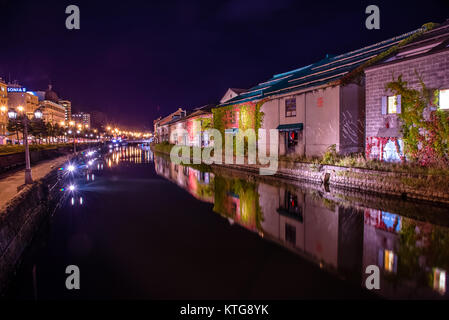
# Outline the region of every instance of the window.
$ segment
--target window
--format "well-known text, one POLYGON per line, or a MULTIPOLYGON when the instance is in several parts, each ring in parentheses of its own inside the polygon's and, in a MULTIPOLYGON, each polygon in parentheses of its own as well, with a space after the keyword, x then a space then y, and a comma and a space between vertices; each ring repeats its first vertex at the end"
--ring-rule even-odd
POLYGON ((397 273, 396 272, 397 268, 397 257, 395 253, 393 251, 385 249, 384 252, 383 266, 385 271, 397 273))
POLYGON ((290 99, 286 99, 285 102, 285 116, 288 117, 295 117, 296 115, 296 98, 292 98, 290 99))
POLYGON ((290 192, 290 191, 286 190, 285 192, 285 196, 284 201, 285 201, 284 206, 288 213, 292 216, 296 218, 301 222, 303 222, 302 209, 303 208, 299 205, 297 195, 290 192))
POLYGON ((439 90, 439 108, 442 109, 449 110, 449 89, 442 89, 444 90, 439 90))
POLYGON ((397 112, 397 96, 388 96, 387 101, 387 113, 390 114, 396 114, 397 112))
POLYGON ((287 136, 287 151, 294 151, 298 143, 299 130, 294 130, 292 131, 288 131, 286 132, 287 136))

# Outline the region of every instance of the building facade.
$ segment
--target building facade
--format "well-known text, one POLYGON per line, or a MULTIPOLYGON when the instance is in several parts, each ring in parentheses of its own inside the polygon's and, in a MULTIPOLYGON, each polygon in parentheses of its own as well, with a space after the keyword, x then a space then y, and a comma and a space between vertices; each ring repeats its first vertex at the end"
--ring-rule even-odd
POLYGON ((47 91, 37 91, 33 93, 38 97, 39 101, 39 105, 43 114, 43 120, 47 123, 49 123, 53 125, 60 124, 66 120, 66 110, 59 102, 60 100, 56 92, 52 90, 52 85, 49 85, 47 91))
POLYGON ((72 101, 66 100, 59 100, 59 104, 64 107, 65 111, 65 121, 67 122, 72 120, 71 102, 72 101))
POLYGON ((365 70, 366 88, 366 156, 371 159, 390 161, 400 161, 404 159, 404 146, 400 120, 399 116, 402 110, 401 101, 401 96, 396 96, 385 86, 400 75, 410 89, 421 89, 420 77, 428 89, 438 89, 439 105, 433 107, 449 111, 449 21, 425 33, 425 34, 414 41, 403 47, 394 54, 381 62, 365 70))
POLYGON ((78 112, 80 113, 73 113, 72 116, 72 120, 76 122, 77 124, 81 124, 84 127, 90 128, 91 126, 91 115, 88 113, 82 112, 78 112))
POLYGON ((212 114, 211 109, 213 105, 207 105, 195 109, 184 117, 175 119, 168 123, 169 133, 169 143, 175 144, 199 147, 206 147, 210 145, 209 137, 206 129, 212 128, 212 114))
MULTIPOLYGON (((333 146, 338 153, 343 154, 362 152, 364 148, 365 89, 363 75, 360 71, 374 59, 387 50, 402 43, 402 41, 423 30, 419 29, 357 50, 336 56, 327 55, 320 61, 289 72, 274 75, 271 79, 262 82, 220 105, 224 120, 218 120, 224 122, 225 132, 236 134, 240 129, 255 128, 259 114, 263 114, 263 120, 259 127, 266 130, 266 146, 268 150, 277 148, 279 155, 320 156, 333 146), (280 137, 275 141, 270 141, 269 129, 277 129, 280 137), (243 120, 243 115, 252 117, 251 121, 243 120)), ((263 144, 263 139, 258 141, 263 144)))
POLYGON ((16 82, 12 83, 9 83, 7 88, 8 94, 8 108, 14 109, 18 112, 25 112, 29 118, 34 115, 34 111, 39 107, 39 103, 38 98, 35 93, 26 89, 16 82))
POLYGON ((186 116, 186 111, 179 107, 176 111, 162 118, 162 117, 157 118, 153 123, 154 129, 154 141, 157 143, 165 142, 169 142, 170 137, 169 122, 186 116))

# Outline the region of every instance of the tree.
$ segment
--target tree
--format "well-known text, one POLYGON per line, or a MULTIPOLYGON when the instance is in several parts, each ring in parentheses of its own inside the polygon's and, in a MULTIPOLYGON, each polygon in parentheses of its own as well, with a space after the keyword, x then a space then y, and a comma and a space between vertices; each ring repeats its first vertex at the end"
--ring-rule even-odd
POLYGON ((32 135, 36 138, 39 138, 39 142, 40 144, 40 139, 47 135, 47 128, 44 121, 41 119, 35 119, 32 121, 30 121, 29 131, 31 135, 32 135))
POLYGON ((23 134, 23 124, 21 120, 19 119, 11 119, 8 121, 7 128, 8 132, 11 132, 16 134, 17 138, 18 141, 19 139, 19 132, 22 132, 23 134))

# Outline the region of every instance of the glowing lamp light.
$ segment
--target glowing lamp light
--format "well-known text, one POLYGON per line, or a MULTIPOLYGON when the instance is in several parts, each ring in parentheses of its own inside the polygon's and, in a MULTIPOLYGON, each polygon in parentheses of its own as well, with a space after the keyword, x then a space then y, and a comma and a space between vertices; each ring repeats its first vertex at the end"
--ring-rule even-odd
POLYGON ((11 119, 16 119, 17 117, 17 113, 14 109, 10 109, 8 112, 8 117, 11 119))
POLYGON ((67 169, 69 172, 73 172, 75 169, 74 165, 69 165, 67 169))
POLYGON ((7 111, 7 107, 5 106, 1 106, 0 109, 1 112, 4 113, 7 111))
POLYGON ((35 118, 38 119, 42 119, 43 115, 42 111, 40 109, 36 109, 34 113, 35 118))
POLYGON ((70 191, 74 191, 76 189, 74 185, 70 185, 69 188, 70 191))
POLYGON ((23 112, 24 111, 24 107, 22 106, 18 106, 17 109, 19 112, 23 112))

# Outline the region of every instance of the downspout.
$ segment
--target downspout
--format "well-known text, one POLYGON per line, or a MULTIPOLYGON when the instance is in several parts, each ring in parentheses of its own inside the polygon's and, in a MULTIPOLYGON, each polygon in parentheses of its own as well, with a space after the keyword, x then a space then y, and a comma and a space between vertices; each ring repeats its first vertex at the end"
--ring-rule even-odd
POLYGON ((306 130, 307 125, 306 114, 307 116, 306 107, 306 96, 307 92, 304 92, 304 123, 303 128, 304 146, 304 156, 307 157, 306 148, 307 143, 306 140, 306 130))
MULTIPOLYGON (((278 127, 280 124, 280 98, 278 98, 278 127)), ((280 154, 280 140, 281 138, 279 134, 278 137, 278 144, 277 142, 278 148, 278 157, 280 154)), ((270 142, 270 150, 271 148, 271 140, 270 142)))

